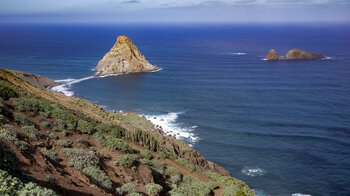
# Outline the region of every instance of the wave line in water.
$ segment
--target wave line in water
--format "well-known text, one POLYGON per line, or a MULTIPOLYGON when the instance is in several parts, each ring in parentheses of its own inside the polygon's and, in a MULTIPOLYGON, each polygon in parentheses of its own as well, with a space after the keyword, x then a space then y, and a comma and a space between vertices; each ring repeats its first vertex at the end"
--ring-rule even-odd
POLYGON ((159 115, 145 115, 146 119, 150 120, 156 127, 161 127, 162 130, 165 134, 170 135, 175 135, 176 138, 179 139, 185 140, 190 146, 194 146, 192 145, 200 139, 192 132, 198 127, 196 126, 184 126, 184 124, 179 122, 177 122, 178 116, 184 112, 168 112, 170 113, 159 115))
POLYGON ((245 167, 240 171, 244 174, 248 176, 254 177, 259 176, 263 176, 266 172, 266 171, 260 168, 256 167, 245 167))

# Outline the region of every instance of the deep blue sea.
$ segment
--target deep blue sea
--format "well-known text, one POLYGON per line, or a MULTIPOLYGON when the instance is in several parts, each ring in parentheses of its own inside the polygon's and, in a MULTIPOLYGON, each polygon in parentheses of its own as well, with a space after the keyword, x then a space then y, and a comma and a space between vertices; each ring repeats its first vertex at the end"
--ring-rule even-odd
POLYGON ((208 159, 217 163, 229 170, 233 176, 243 180, 260 195, 350 195, 350 24, 290 24, 286 25, 272 24, 182 24, 164 25, 146 24, 114 25, 90 25, 0 24, 0 67, 35 73, 68 83, 60 88, 68 93, 87 99, 109 110, 113 109, 134 112, 151 117, 157 116, 158 121, 167 131, 180 134, 181 138, 191 145, 208 159), (108 52, 115 42, 118 35, 128 35, 149 61, 162 68, 160 72, 123 75, 100 78, 88 77, 94 75, 93 69, 104 54, 108 52), (267 62, 262 59, 272 47, 282 56, 290 49, 298 48, 328 56, 328 60, 267 62))

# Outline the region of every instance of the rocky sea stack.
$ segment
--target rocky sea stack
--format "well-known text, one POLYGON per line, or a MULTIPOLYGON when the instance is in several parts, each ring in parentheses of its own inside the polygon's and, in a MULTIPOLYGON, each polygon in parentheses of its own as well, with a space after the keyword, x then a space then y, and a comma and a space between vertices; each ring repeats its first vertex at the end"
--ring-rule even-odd
POLYGON ((272 49, 269 52, 264 59, 272 61, 275 60, 306 60, 321 59, 326 58, 322 55, 321 55, 304 51, 299 49, 293 49, 287 52, 287 53, 284 57, 280 57, 276 52, 276 51, 272 49))
POLYGON ((118 36, 117 41, 110 51, 107 53, 94 69, 97 73, 98 76, 102 76, 111 74, 126 73, 131 73, 146 72, 155 71, 159 69, 159 67, 150 64, 141 53, 138 49, 133 43, 127 36, 118 36))

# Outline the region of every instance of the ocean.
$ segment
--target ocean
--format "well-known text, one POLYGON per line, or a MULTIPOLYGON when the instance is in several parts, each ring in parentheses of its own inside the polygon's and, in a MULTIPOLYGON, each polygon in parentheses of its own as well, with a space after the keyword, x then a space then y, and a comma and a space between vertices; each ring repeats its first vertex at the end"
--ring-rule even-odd
POLYGON ((260 195, 316 195, 350 195, 350 24, 323 24, 114 24, 50 24, 0 24, 0 67, 35 73, 55 79, 64 83, 56 89, 91 101, 108 110, 118 110, 143 114, 155 123, 161 125, 170 134, 179 133, 178 137, 186 142, 209 160, 217 163, 230 171, 233 176, 244 181, 260 195), (93 69, 114 44, 118 35, 126 35, 130 37, 149 62, 162 68, 159 72, 121 75, 95 78, 93 69), (290 49, 296 48, 325 55, 327 59, 307 61, 282 61, 270 62, 262 60, 272 47, 282 56, 290 49))

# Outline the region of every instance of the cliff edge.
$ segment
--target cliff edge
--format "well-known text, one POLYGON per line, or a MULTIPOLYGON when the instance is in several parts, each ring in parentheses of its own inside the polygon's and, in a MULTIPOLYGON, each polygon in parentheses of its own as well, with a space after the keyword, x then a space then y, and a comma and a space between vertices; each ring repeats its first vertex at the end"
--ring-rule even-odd
POLYGON ((94 69, 97 73, 98 76, 113 74, 124 73, 130 73, 147 72, 159 70, 158 66, 151 65, 141 53, 131 40, 131 39, 126 36, 118 36, 117 40, 115 44, 109 52, 100 60, 98 64, 94 69))

